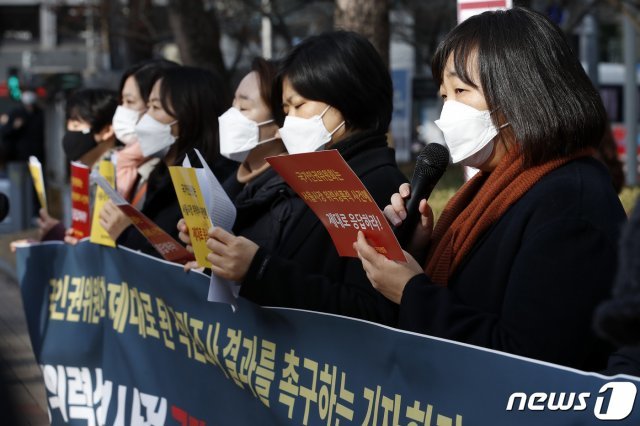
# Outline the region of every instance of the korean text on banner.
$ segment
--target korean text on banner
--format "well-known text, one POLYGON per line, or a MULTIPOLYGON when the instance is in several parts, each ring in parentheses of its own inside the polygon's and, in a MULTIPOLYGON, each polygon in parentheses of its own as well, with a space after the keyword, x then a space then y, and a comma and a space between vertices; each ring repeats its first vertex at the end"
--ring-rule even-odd
POLYGON ((358 257, 352 245, 357 240, 357 231, 362 231, 377 251, 392 260, 407 261, 399 244, 384 216, 364 185, 336 150, 327 150, 318 152, 272 157, 266 159, 271 165, 296 192, 319 218, 330 234, 340 256, 358 257))
POLYGON ((90 224, 89 177, 89 168, 84 164, 76 162, 71 162, 71 188, 72 210, 72 236, 79 239, 89 236, 91 223, 90 224))
POLYGON ((133 225, 137 228, 155 249, 165 260, 182 264, 195 259, 194 256, 190 253, 178 242, 174 239, 151 220, 124 200, 121 195, 116 192, 103 177, 96 173, 92 173, 91 178, 109 197, 131 221, 133 225))
POLYGON ((261 307, 239 297, 237 311, 206 302, 207 276, 195 271, 185 274, 182 267, 125 249, 116 250, 84 242, 74 246, 61 243, 34 244, 17 249, 17 269, 32 347, 42 371, 51 426, 124 425, 334 425, 563 426, 570 425, 639 426, 640 410, 636 395, 640 377, 627 376, 608 377, 457 342, 418 334, 347 317, 295 309, 261 307))
MULTIPOLYGON (((101 187, 98 186, 96 192, 94 203, 90 240, 93 243, 99 244, 111 247, 115 247, 115 241, 110 237, 108 233, 100 224, 99 217, 104 205, 109 198, 101 187)), ((102 160, 99 164, 99 173, 109 184, 112 188, 115 187, 115 169, 113 163, 108 160, 102 160)))
POLYGON ((209 214, 205 206, 204 198, 197 179, 196 172, 193 168, 173 166, 169 168, 173 183, 184 219, 188 227, 192 245, 197 263, 202 267, 210 268, 211 264, 207 259, 208 250, 206 244, 208 237, 208 230, 212 225, 209 214))
POLYGON ((47 210, 47 204, 45 188, 44 183, 43 171, 42 166, 39 160, 34 156, 30 156, 28 165, 29 169, 38 198, 41 208, 47 210))

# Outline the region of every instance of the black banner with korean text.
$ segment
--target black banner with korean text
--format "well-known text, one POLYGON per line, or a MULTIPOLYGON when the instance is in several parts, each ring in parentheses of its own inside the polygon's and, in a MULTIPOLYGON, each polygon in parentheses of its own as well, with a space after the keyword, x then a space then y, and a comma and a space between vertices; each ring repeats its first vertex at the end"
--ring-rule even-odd
POLYGON ((609 378, 449 341, 419 335, 339 316, 280 308, 262 308, 240 298, 235 314, 228 305, 207 302, 209 278, 196 272, 184 273, 181 266, 119 248, 115 249, 83 242, 75 247, 57 243, 40 244, 18 249, 18 270, 30 335, 38 362, 42 368, 52 424, 95 425, 348 425, 535 425, 594 424, 600 420, 623 418, 615 424, 640 424, 640 410, 635 410, 636 390, 640 379, 623 376, 609 378))

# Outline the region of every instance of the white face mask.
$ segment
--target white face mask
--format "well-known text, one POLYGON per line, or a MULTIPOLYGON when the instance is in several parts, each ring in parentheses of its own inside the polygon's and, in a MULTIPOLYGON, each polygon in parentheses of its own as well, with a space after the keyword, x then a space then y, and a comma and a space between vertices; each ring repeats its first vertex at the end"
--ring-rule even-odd
POLYGON ((225 157, 234 161, 243 162, 251 150, 260 144, 275 140, 275 137, 260 141, 259 138, 259 127, 274 122, 271 120, 257 123, 243 115, 237 108, 232 107, 219 117, 220 154, 225 157))
POLYGON ((169 147, 174 143, 176 139, 171 133, 171 125, 177 122, 177 119, 168 124, 161 123, 148 114, 144 114, 135 127, 135 134, 136 132, 142 153, 146 157, 147 157, 169 147))
POLYGON ((333 131, 329 132, 325 127, 322 118, 331 106, 329 106, 319 115, 315 115, 310 118, 291 117, 286 116, 283 127, 279 129, 280 136, 289 154, 313 152, 319 149, 331 140, 333 134, 345 124, 343 120, 333 131))
POLYGON ((140 117, 140 112, 119 105, 116 110, 112 119, 112 125, 117 139, 126 145, 130 144, 137 141, 137 136, 135 131, 136 125, 140 117))
POLYGON ((493 149, 492 139, 499 133, 491 118, 490 111, 481 111, 460 102, 448 99, 444 104, 439 121, 435 119, 435 123, 444 134, 445 142, 449 150, 453 163, 461 163, 467 166, 477 167, 483 164, 490 156, 493 149))

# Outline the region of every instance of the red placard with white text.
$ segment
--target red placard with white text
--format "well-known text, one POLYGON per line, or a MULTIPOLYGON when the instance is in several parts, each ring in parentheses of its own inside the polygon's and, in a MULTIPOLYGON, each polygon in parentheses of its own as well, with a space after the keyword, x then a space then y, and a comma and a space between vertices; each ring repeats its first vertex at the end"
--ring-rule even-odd
POLYGON ((195 259, 194 255, 190 253, 174 239, 146 216, 129 204, 121 204, 117 205, 132 222, 134 226, 138 229, 162 257, 168 261, 184 264, 195 259))
POLYGON ((318 217, 330 234, 340 256, 358 257, 352 245, 356 240, 358 231, 362 231, 376 250, 392 260, 407 261, 397 240, 383 214, 363 184, 336 150, 326 150, 317 152, 271 157, 266 159, 318 217))
POLYGON ((72 230, 72 236, 79 239, 89 236, 91 223, 89 195, 89 175, 90 169, 84 164, 76 162, 71 162, 71 180, 72 222, 71 226, 72 230))
POLYGON ((178 242, 145 215, 127 202, 109 183, 104 177, 96 173, 92 173, 91 178, 131 221, 133 225, 137 228, 163 258, 168 261, 184 264, 195 259, 194 255, 190 253, 178 242))

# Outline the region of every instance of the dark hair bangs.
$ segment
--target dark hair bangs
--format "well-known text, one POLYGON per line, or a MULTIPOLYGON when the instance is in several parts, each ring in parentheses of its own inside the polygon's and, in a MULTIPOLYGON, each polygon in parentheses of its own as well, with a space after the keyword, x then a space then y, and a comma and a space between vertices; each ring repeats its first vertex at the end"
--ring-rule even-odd
POLYGON ((470 70, 473 63, 472 58, 477 54, 480 43, 478 32, 471 28, 464 27, 464 23, 454 29, 450 35, 438 47, 434 55, 432 63, 432 75, 438 86, 442 84, 443 77, 449 56, 453 54, 454 65, 457 76, 465 83, 475 88, 479 87, 481 82, 475 82, 471 77, 470 70))
POLYGON ((177 119, 177 114, 173 104, 172 87, 164 76, 159 76, 158 80, 160 81, 160 102, 163 108, 168 114, 177 119))
POLYGON ((337 74, 331 68, 328 63, 321 59, 325 55, 326 46, 318 46, 318 43, 311 43, 307 49, 302 48, 298 50, 297 54, 291 56, 291 60, 286 63, 284 72, 282 74, 282 80, 288 79, 293 88, 301 95, 308 99, 328 103, 335 104, 335 100, 331 98, 331 92, 322 89, 331 87, 338 82, 332 82, 330 76, 337 74))
POLYGON ((481 87, 489 110, 499 109, 499 113, 492 116, 495 125, 510 124, 505 132, 512 133, 523 154, 525 167, 531 167, 551 160, 568 156, 599 144, 602 137, 606 120, 606 115, 601 99, 560 29, 543 15, 523 8, 514 8, 506 11, 486 12, 469 18, 453 30, 439 46, 432 64, 433 76, 436 81, 442 82, 448 57, 453 53, 457 76, 467 84, 473 84, 469 74, 475 65, 471 61, 477 60, 479 81, 474 84, 481 87))
POLYGON ((99 132, 107 126, 111 124, 113 116, 118 104, 118 96, 116 92, 108 89, 101 89, 85 88, 73 92, 67 100, 66 115, 66 119, 80 120, 89 123, 93 132, 99 132))
POLYGON ((307 99, 323 102, 336 108, 344 117, 346 129, 387 131, 391 119, 392 107, 392 85, 389 72, 378 52, 365 37, 353 32, 337 30, 310 37, 295 47, 283 61, 278 77, 279 82, 287 79, 296 92, 307 99))
POLYGON ((177 140, 169 151, 175 153, 175 164, 179 165, 189 150, 196 148, 200 150, 208 164, 212 165, 219 153, 218 136, 218 118, 228 107, 227 92, 218 75, 210 71, 194 67, 174 67, 163 71, 160 86, 160 101, 166 112, 178 121, 179 132, 177 140))

